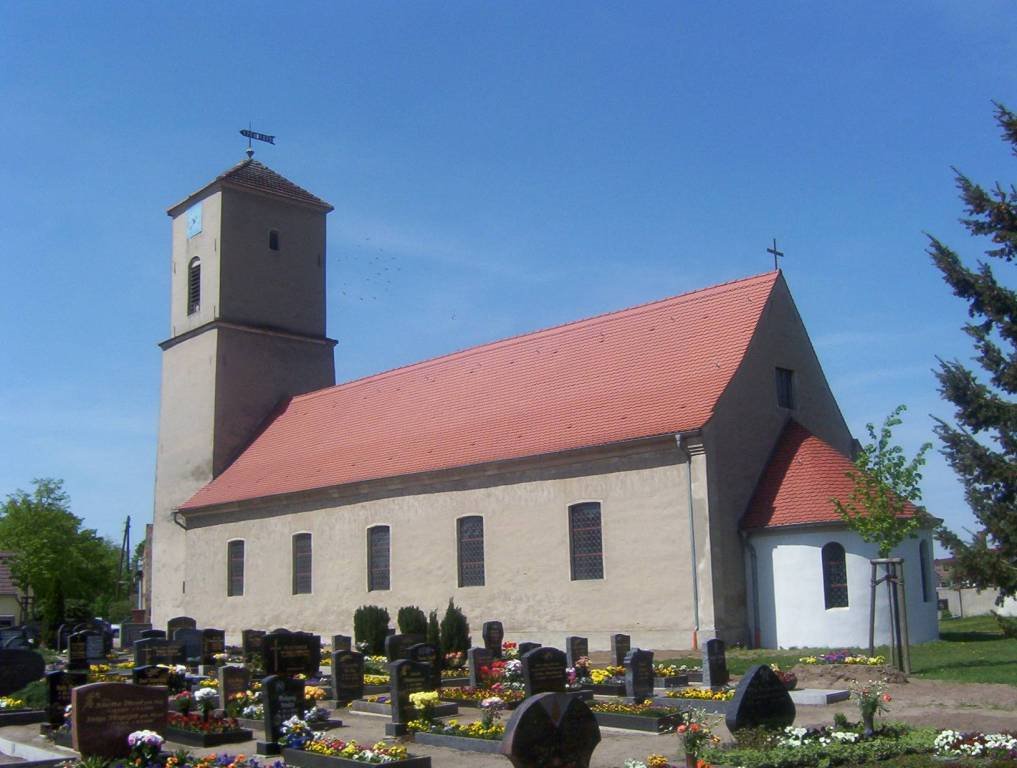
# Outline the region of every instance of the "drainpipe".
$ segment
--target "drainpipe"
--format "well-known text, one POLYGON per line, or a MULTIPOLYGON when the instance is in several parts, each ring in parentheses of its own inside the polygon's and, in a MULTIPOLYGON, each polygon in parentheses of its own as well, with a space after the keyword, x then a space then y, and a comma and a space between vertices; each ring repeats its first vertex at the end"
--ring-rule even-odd
POLYGON ((686 456, 687 466, 687 495, 690 541, 691 571, 693 606, 693 616, 694 624, 692 641, 693 649, 698 649, 698 634, 700 626, 698 576, 697 567, 698 563, 695 536, 695 527, 693 501, 692 456, 685 444, 685 440, 694 433, 675 433, 676 447, 686 456))
POLYGON ((760 613, 759 603, 758 572, 757 552, 748 535, 745 531, 740 531, 743 544, 749 555, 751 588, 752 612, 752 628, 753 648, 759 648, 761 644, 760 613))
POLYGON ((180 522, 179 517, 181 513, 179 509, 174 509, 171 515, 172 521, 183 530, 188 530, 186 525, 180 522))

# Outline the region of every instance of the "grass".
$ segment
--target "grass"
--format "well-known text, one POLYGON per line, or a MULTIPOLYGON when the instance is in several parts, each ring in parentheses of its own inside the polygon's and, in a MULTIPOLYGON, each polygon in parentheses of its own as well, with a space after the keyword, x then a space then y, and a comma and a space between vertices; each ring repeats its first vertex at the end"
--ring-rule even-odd
MULTIPOLYGON (((915 677, 959 682, 1000 683, 1017 685, 1017 640, 1005 638, 999 626, 991 615, 974 617, 945 619, 940 622, 940 639, 911 646, 912 673, 915 677)), ((780 649, 750 649, 730 648, 727 653, 728 667, 732 674, 741 675, 754 664, 776 664, 782 667, 792 667, 801 657, 820 654, 839 649, 822 648, 780 649)), ((702 662, 697 655, 665 660, 668 663, 698 665, 702 662)), ((889 657, 889 650, 885 645, 876 649, 877 654, 889 657)))

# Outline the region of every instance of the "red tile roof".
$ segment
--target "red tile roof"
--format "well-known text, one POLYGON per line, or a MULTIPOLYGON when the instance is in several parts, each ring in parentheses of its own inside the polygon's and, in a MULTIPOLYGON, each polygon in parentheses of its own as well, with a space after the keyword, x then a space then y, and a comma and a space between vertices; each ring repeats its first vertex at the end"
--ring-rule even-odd
POLYGON ((544 454, 699 428, 710 418, 716 402, 740 364, 779 273, 773 272, 477 347, 293 398, 232 465, 182 506, 187 509, 363 481, 544 454))
POLYGON ((288 199, 322 209, 326 212, 333 210, 333 206, 256 160, 248 158, 229 169, 180 202, 167 209, 170 215, 182 205, 200 195, 203 191, 216 184, 244 188, 288 199))
MULTIPOLYGON (((775 528, 794 525, 843 522, 830 499, 837 498, 847 502, 855 485, 846 474, 856 469, 852 461, 796 421, 790 420, 782 433, 741 523, 743 529, 775 528)), ((908 515, 914 514, 915 508, 909 504, 905 506, 908 515)))

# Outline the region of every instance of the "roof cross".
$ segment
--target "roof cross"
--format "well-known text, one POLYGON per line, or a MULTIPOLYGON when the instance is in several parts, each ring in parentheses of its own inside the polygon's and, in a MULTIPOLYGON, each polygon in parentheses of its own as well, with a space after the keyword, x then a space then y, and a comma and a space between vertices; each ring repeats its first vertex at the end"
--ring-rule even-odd
POLYGON ((774 260, 774 270, 776 271, 779 269, 778 264, 778 257, 784 257, 784 253, 778 250, 775 238, 774 237, 772 248, 766 249, 768 253, 773 254, 774 260))

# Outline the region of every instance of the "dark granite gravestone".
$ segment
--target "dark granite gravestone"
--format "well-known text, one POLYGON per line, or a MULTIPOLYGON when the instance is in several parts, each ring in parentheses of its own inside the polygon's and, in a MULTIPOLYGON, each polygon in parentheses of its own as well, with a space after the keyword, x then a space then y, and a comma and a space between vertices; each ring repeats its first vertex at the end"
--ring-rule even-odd
POLYGON ((0 696, 6 696, 43 677, 45 673, 45 662, 40 654, 32 650, 20 649, 0 649, 0 696))
POLYGON ((529 651, 521 657, 522 675, 527 697, 546 692, 564 692, 566 687, 566 655, 561 651, 551 647, 539 647, 529 651))
POLYGON ((725 721, 728 729, 733 732, 739 729, 761 726, 779 730, 793 724, 796 713, 796 708, 785 686, 768 665, 755 665, 748 670, 737 686, 734 697, 727 706, 725 721))
POLYGON ((494 658, 489 649, 485 647, 472 647, 467 652, 467 662, 470 686, 476 688, 482 687, 481 672, 481 668, 490 666, 494 658))
POLYGON ((430 668, 429 684, 429 690, 440 690, 441 683, 442 658, 438 647, 428 643, 417 643, 407 648, 407 655, 409 660, 425 664, 430 668))
POLYGON ((160 629, 148 629, 140 631, 138 639, 167 639, 165 631, 160 629))
POLYGON ((332 664, 333 694, 337 702, 347 702, 362 698, 364 694, 364 655, 354 651, 339 651, 332 653, 332 664))
POLYGON ((269 634, 293 634, 290 630, 286 628, 277 628, 270 631, 269 634))
POLYGON ((167 666, 146 665, 137 667, 132 670, 132 676, 133 682, 137 685, 154 686, 169 686, 170 671, 167 666))
POLYGON ((655 675, 653 666, 654 652, 637 649, 631 649, 624 659, 626 696, 633 703, 638 704, 653 696, 654 682, 655 675))
POLYGON ((87 683, 87 673, 79 672, 55 671, 46 674, 47 690, 47 721, 53 727, 59 727, 64 723, 66 709, 71 703, 73 688, 87 683))
POLYGON ((91 663, 103 663, 106 659, 107 649, 107 645, 111 645, 112 633, 102 633, 95 631, 89 631, 84 633, 85 639, 85 652, 87 660, 91 663))
POLYGON ((498 621, 487 621, 482 626, 482 636, 484 645, 494 658, 501 658, 502 654, 502 646, 504 639, 504 631, 502 622, 498 621))
POLYGON ((181 628, 175 630, 172 636, 173 640, 182 646, 186 660, 188 664, 199 664, 202 651, 203 635, 202 630, 187 628, 181 628))
POLYGON ((218 673, 220 701, 223 708, 235 694, 246 692, 250 685, 250 672, 243 666, 225 665, 218 668, 218 673))
POLYGON ((386 736, 403 736, 406 732, 406 723, 416 718, 416 711, 409 698, 410 694, 419 692, 433 690, 429 685, 430 670, 427 665, 407 660, 398 660, 389 664, 390 678, 391 722, 386 724, 386 736))
POLYGON ((629 635, 623 634, 613 634, 611 637, 611 643, 612 664, 616 666, 623 666, 625 657, 631 649, 631 639, 629 635))
POLYGON ((714 689, 724 687, 730 679, 726 663, 726 645, 721 639, 711 639, 705 645, 703 652, 703 685, 714 689))
POLYGON ((596 717, 585 703, 577 697, 563 693, 543 693, 527 699, 517 708, 508 722, 500 749, 501 754, 507 756, 515 768, 545 768, 549 766, 568 766, 572 768, 588 768, 592 754, 601 739, 596 717))
POLYGON ((126 739, 130 733, 140 730, 150 730, 165 734, 168 705, 168 692, 166 688, 142 686, 125 683, 94 683, 73 688, 72 694, 71 732, 73 748, 84 756, 98 756, 112 759, 126 757, 130 750, 126 739))
POLYGON ((339 652, 344 651, 349 652, 353 650, 352 645, 352 637, 340 634, 335 634, 332 638, 332 652, 339 652))
POLYGON ((90 633, 87 629, 82 631, 73 633, 68 637, 68 669, 73 670, 88 670, 89 664, 86 641, 87 637, 90 633))
POLYGON ((225 652, 225 631, 218 629, 204 629, 202 632, 201 663, 204 665, 211 665, 215 663, 214 656, 225 652))
POLYGON ((263 639, 267 633, 262 630, 246 629, 242 631, 242 651, 245 663, 251 663, 256 660, 260 660, 262 652, 263 639))
POLYGON ((196 620, 190 617, 182 616, 171 618, 167 623, 167 637, 172 639, 176 630, 181 629, 196 629, 197 625, 196 620))
POLYGON ((25 629, 21 627, 12 628, 0 630, 0 649, 23 650, 28 650, 32 648, 32 644, 29 636, 25 629))
POLYGON ((408 650, 410 646, 424 642, 425 638, 419 635, 413 634, 394 634, 386 637, 384 645, 386 657, 390 663, 397 660, 408 658, 408 650))
POLYGON ((56 650, 59 652, 63 652, 66 648, 68 639, 71 632, 70 626, 66 624, 61 624, 57 630, 56 636, 57 646, 56 650))
POLYGON ((278 754, 279 750, 278 740, 280 736, 282 724, 293 716, 304 717, 304 681, 272 674, 264 679, 262 685, 262 696, 264 707, 265 742, 258 742, 256 749, 259 754, 267 755, 278 754))
POLYGON ((266 675, 275 675, 291 677, 297 674, 303 674, 309 677, 317 675, 319 671, 321 656, 320 638, 315 635, 291 633, 273 633, 266 634, 262 640, 262 649, 263 667, 266 675))
POLYGON ((517 654, 520 659, 527 653, 532 650, 542 647, 541 643, 531 642, 520 642, 517 647, 517 654))
POLYGON ((141 638, 141 633, 146 630, 150 630, 153 626, 149 623, 140 623, 128 622, 121 624, 120 632, 119 645, 121 650, 130 649, 135 641, 141 638))
POLYGON ((574 667, 580 658, 589 656, 588 639, 584 637, 574 636, 568 636, 566 639, 566 655, 568 667, 574 667))
POLYGON ((183 664, 185 659, 183 647, 179 643, 163 639, 151 638, 136 641, 133 646, 134 650, 135 666, 140 666, 162 664, 170 665, 183 664))

